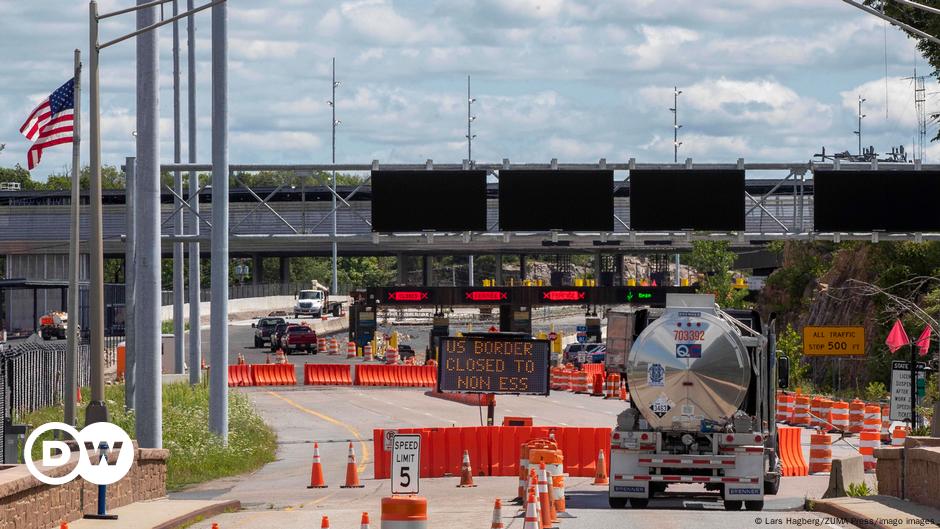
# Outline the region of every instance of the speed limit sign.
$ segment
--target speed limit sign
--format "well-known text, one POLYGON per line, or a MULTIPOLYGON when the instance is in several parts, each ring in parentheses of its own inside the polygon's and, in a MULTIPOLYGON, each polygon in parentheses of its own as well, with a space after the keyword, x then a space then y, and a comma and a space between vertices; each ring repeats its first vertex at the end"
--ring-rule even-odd
POLYGON ((393 494, 417 494, 419 490, 420 458, 420 452, 421 436, 417 434, 399 434, 394 437, 392 449, 391 489, 393 494))

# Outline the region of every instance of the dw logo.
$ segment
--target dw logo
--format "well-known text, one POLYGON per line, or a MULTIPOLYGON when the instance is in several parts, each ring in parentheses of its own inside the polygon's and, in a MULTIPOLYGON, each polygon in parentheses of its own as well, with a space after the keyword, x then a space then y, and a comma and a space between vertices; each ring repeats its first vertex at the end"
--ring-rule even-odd
MULTIPOLYGON (((134 453, 132 441, 126 432, 115 424, 104 422, 91 424, 80 431, 65 423, 53 422, 42 425, 33 431, 27 439, 24 448, 24 457, 27 468, 35 478, 48 485, 60 485, 70 482, 80 475, 85 480, 96 485, 107 485, 117 482, 129 472, 134 460, 134 453), (79 462, 73 470, 64 476, 52 477, 43 474, 37 467, 32 457, 33 447, 39 436, 53 430, 58 430, 64 432, 76 440, 79 446, 86 449, 79 449, 79 462), (93 449, 101 456, 97 464, 93 464, 88 454, 88 449, 93 449)), ((46 467, 60 467, 68 463, 73 452, 66 442, 55 440, 44 440, 42 444, 42 465, 46 467)))

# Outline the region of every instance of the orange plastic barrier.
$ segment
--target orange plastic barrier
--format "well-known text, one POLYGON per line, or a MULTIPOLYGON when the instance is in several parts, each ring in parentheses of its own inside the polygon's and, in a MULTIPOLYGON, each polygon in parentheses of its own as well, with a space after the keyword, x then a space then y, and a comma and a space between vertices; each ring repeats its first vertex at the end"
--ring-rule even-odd
POLYGON ((275 386, 290 385, 297 385, 295 369, 293 364, 252 364, 254 365, 236 366, 234 367, 241 367, 250 368, 251 374, 254 380, 254 385, 259 386, 266 386, 271 385, 275 386))
POLYGON ((592 375, 591 380, 593 380, 593 375, 605 373, 605 368, 604 364, 598 363, 591 364, 582 364, 582 371, 588 373, 592 375))
MULTIPOLYGON (((422 445, 420 467, 421 477, 460 476, 463 451, 469 452, 472 471, 475 476, 519 476, 520 445, 535 439, 548 439, 550 434, 554 434, 558 447, 562 451, 566 474, 575 477, 594 477, 598 451, 605 451, 605 460, 609 461, 611 428, 593 428, 530 426, 487 426, 481 427, 428 428, 418 429, 397 429, 398 433, 414 433, 422 436, 422 445)), ((384 451, 384 430, 375 429, 373 438, 375 453, 375 479, 386 479, 390 476, 391 452, 384 451)))
POLYGON ((228 384, 230 387, 235 386, 252 386, 256 385, 252 373, 251 366, 247 365, 230 365, 228 368, 228 384))
POLYGON ((419 387, 435 387, 437 383, 437 371, 435 366, 389 365, 373 365, 363 364, 356 367, 355 385, 368 386, 419 387))
POLYGON ((802 428, 796 427, 778 427, 778 453, 781 460, 783 475, 787 477, 796 476, 808 476, 808 467, 804 458, 801 443, 801 438, 802 428))
POLYGON ((304 385, 352 385, 351 366, 338 364, 304 364, 304 385))

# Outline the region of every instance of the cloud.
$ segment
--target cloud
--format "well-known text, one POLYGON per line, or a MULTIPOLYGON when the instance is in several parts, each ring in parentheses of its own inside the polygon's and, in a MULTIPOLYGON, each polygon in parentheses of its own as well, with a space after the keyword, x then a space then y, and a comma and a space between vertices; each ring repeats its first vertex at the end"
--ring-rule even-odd
POLYGON ((670 26, 660 27, 644 25, 639 28, 644 39, 643 43, 636 45, 629 45, 624 47, 624 53, 633 58, 632 64, 636 69, 646 70, 658 67, 670 58, 679 52, 683 44, 699 40, 699 33, 685 28, 670 26))

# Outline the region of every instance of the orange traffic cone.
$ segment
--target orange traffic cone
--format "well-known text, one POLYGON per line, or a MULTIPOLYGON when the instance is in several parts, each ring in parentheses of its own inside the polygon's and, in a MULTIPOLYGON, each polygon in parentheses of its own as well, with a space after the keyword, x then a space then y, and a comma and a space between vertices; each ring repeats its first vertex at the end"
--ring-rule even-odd
POLYGON ((310 485, 307 487, 308 489, 317 488, 328 488, 324 480, 320 456, 318 444, 316 442, 314 446, 313 461, 311 471, 310 485))
POLYGON ((535 499, 535 510, 537 518, 539 520, 539 526, 542 527, 541 518, 541 506, 539 501, 538 492, 537 475, 533 467, 530 471, 530 478, 527 494, 535 499))
POLYGON ((619 400, 624 401, 628 400, 627 399, 627 395, 625 383, 621 382, 619 393, 619 400))
POLYGON ((599 452, 596 464, 595 478, 593 484, 596 485, 608 485, 609 481, 607 473, 605 457, 602 448, 599 452))
POLYGON ((60 529, 69 529, 68 523, 66 521, 62 521, 60 524, 60 529))
POLYGON ((365 486, 359 483, 358 470, 356 462, 355 453, 351 441, 349 444, 349 450, 347 467, 346 482, 341 488, 362 488, 365 486))
POLYGON ((323 515, 321 521, 321 529, 330 529, 329 519, 327 515, 323 515))
POLYGON ((541 525, 536 511, 536 507, 537 503, 534 495, 530 491, 526 505, 526 512, 524 522, 523 529, 541 529, 541 525))
POLYGON ((212 529, 219 529, 219 527, 218 523, 214 522, 213 521, 211 528, 212 529))
POLYGON ((492 518, 491 529, 504 529, 504 525, 502 521, 501 506, 501 500, 497 498, 495 501, 494 509, 492 518))
POLYGON ((552 526, 552 517, 550 504, 551 502, 549 498, 544 463, 542 463, 538 474, 537 489, 540 512, 540 517, 543 528, 548 528, 552 526))
POLYGON ((458 488, 462 488, 477 487, 474 483, 470 463, 469 454, 467 450, 464 450, 461 471, 461 479, 458 488))
POLYGON ((540 465, 540 471, 544 472, 544 476, 548 492, 548 497, 552 522, 558 522, 557 510, 555 505, 552 478, 551 474, 550 476, 543 461, 540 465))
POLYGON ((360 529, 370 529, 369 525, 369 523, 370 525, 368 512, 363 512, 361 518, 361 522, 360 529))

